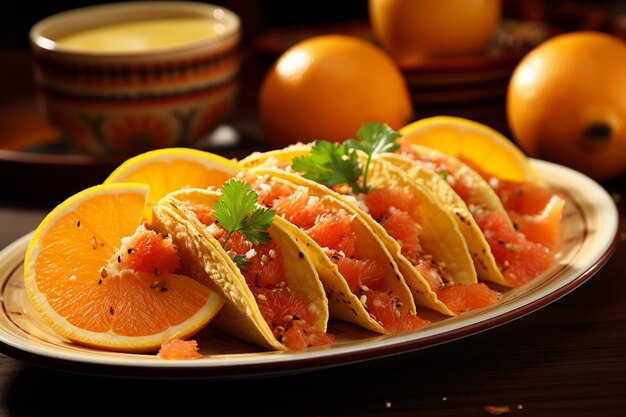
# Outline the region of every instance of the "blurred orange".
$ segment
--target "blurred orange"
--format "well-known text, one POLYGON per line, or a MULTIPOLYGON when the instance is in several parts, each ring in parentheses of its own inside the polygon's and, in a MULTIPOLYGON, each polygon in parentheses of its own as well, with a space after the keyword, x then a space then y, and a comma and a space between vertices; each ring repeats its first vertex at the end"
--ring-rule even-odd
POLYGON ((600 181, 614 177, 626 171, 626 42, 616 36, 600 32, 578 31, 558 35, 542 43, 525 56, 515 69, 508 86, 506 110, 508 123, 513 137, 522 149, 531 156, 556 162, 576 169, 600 181))
POLYGON ((482 53, 486 50, 494 35, 495 30, 500 21, 502 5, 500 0, 369 0, 369 17, 373 32, 378 40, 395 58, 402 67, 413 67, 425 59, 482 53))
POLYGON ((317 139, 337 141, 355 137, 355 133, 364 122, 377 121, 399 130, 412 116, 412 107, 408 87, 400 69, 390 56, 379 47, 364 39, 343 35, 318 35, 297 43, 282 54, 265 76, 259 94, 259 115, 267 141, 276 148, 299 142, 307 142, 317 139))

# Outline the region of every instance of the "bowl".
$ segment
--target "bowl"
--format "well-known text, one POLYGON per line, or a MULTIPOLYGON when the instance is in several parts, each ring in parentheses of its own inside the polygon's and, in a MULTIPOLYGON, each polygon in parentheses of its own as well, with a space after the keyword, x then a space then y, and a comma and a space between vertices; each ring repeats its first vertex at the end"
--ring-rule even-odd
POLYGON ((233 12, 223 7, 211 4, 180 1, 132 1, 91 6, 66 11, 44 18, 31 27, 29 35, 34 58, 34 74, 42 111, 73 148, 89 155, 133 155, 152 149, 176 146, 192 146, 212 131, 217 125, 228 117, 235 104, 239 84, 241 25, 239 17, 233 12))

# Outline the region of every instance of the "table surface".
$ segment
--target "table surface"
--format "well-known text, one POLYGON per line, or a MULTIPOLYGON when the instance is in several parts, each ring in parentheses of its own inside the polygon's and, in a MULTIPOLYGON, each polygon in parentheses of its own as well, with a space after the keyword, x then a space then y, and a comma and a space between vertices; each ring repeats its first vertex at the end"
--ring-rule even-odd
MULTIPOLYGON (((241 380, 167 380, 106 377, 62 371, 31 364, 0 354, 0 415, 61 415, 77 410, 89 410, 97 415, 120 413, 154 415, 201 411, 206 414, 248 415, 365 416, 383 415, 474 416, 489 415, 486 406, 509 406, 511 416, 623 416, 626 412, 626 259, 626 245, 621 238, 614 255, 588 282, 563 298, 529 315, 485 332, 441 345, 384 358, 296 374, 241 380)), ((16 52, 1 55, 0 118, 5 124, 0 130, 0 149, 11 148, 19 138, 27 146, 30 140, 54 133, 38 115, 28 69, 28 53, 16 52), (13 82, 6 81, 10 70, 13 82)), ((54 202, 48 198, 7 195, 0 197, 0 249, 35 228, 54 202)), ((616 198, 626 193, 626 178, 601 184, 616 198)), ((625 203, 618 200, 621 225, 626 214, 625 203)), ((0 161, 0 169, 11 162, 0 161)), ((249 111, 252 99, 247 97, 249 111)), ((252 113, 243 113, 244 119, 252 113)))

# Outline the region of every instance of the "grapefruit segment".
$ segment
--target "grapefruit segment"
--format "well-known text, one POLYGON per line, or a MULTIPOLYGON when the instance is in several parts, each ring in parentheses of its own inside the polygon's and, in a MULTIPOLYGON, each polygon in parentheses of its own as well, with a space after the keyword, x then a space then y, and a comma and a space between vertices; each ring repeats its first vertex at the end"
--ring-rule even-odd
POLYGON ((553 263, 554 255, 546 246, 528 240, 524 235, 509 227, 503 216, 499 213, 484 211, 476 216, 476 221, 483 232, 499 267, 505 277, 514 287, 518 287, 532 280, 548 268, 553 263))
POLYGON ((198 350, 198 345, 196 340, 188 340, 174 339, 164 343, 160 348, 157 355, 159 358, 166 359, 192 359, 202 357, 198 350))
POLYGON ((551 251, 555 250, 559 242, 562 216, 565 203, 565 200, 559 196, 553 195, 540 213, 533 215, 523 215, 516 212, 510 212, 509 214, 521 233, 529 240, 543 245, 551 251))
POLYGON ((447 305, 451 310, 457 314, 496 304, 500 301, 500 294, 493 290, 483 283, 459 285, 449 285, 442 288, 437 292, 439 299, 447 305))

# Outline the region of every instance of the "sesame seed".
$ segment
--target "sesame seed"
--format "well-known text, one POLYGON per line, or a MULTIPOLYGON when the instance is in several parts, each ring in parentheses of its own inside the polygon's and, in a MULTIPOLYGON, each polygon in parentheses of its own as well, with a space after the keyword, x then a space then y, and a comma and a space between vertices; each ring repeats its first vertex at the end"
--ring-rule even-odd
POLYGON ((294 316, 288 314, 284 316, 283 317, 283 321, 288 322, 292 322, 290 321, 294 320, 294 316))
POLYGON ((101 267, 100 272, 99 270, 100 274, 100 275, 102 278, 106 278, 108 276, 107 269, 106 271, 105 267, 101 267))
POLYGON ((367 300, 367 296, 364 294, 360 296, 359 301, 364 305, 366 304, 367 300))
POLYGON ((258 294, 257 297, 260 300, 266 301, 267 299, 267 297, 263 294, 258 294))
POLYGON ((276 257, 276 251, 274 249, 270 249, 269 251, 269 255, 271 259, 277 258, 276 257))
POLYGON ((391 408, 391 402, 386 402, 385 404, 386 408, 391 408))

